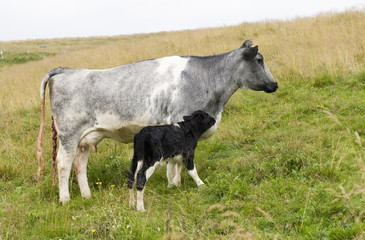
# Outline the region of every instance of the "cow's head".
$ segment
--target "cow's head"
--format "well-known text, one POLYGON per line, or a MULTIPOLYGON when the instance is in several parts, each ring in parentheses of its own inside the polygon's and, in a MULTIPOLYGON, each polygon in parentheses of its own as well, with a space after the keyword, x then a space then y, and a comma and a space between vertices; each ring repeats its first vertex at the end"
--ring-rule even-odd
POLYGON ((257 91, 265 91, 266 93, 270 93, 274 92, 278 89, 278 85, 274 79, 270 71, 266 65, 265 65, 263 56, 258 52, 258 46, 252 47, 252 40, 246 40, 241 47, 237 50, 238 56, 236 55, 238 62, 238 68, 236 74, 236 79, 240 79, 238 83, 240 88, 245 88, 257 91))
POLYGON ((204 111, 198 110, 199 111, 195 111, 191 116, 185 116, 183 117, 184 121, 189 121, 199 129, 199 133, 200 135, 210 128, 215 124, 216 120, 204 111))

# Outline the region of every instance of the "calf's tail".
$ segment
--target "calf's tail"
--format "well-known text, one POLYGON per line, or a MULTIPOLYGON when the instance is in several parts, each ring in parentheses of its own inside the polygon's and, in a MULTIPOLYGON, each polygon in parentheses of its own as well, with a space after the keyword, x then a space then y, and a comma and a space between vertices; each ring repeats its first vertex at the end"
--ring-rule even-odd
POLYGON ((128 176, 128 188, 131 189, 132 189, 136 180, 135 177, 137 173, 138 169, 138 161, 142 160, 144 155, 144 144, 141 137, 140 138, 140 133, 139 133, 135 135, 134 140, 134 152, 131 165, 128 176))

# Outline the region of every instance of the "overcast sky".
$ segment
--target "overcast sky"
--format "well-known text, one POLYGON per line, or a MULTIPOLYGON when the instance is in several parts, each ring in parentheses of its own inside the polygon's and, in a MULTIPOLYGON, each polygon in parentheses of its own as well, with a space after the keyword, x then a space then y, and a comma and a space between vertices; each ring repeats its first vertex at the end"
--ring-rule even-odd
POLYGON ((355 7, 364 10, 365 0, 302 0, 298 1, 292 0, 224 0, 220 1, 210 0, 89 0, 0 0, 0 41, 71 37, 104 36, 177 30, 234 25, 245 22, 249 22, 279 19, 285 20, 301 16, 312 16, 322 12, 340 12, 355 7))

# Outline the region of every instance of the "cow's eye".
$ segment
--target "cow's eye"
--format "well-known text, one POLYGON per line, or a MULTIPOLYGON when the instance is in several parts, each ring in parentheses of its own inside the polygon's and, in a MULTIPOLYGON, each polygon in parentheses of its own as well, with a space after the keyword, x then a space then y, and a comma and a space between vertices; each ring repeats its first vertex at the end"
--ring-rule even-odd
POLYGON ((259 64, 263 64, 263 60, 264 59, 260 58, 257 60, 259 64))

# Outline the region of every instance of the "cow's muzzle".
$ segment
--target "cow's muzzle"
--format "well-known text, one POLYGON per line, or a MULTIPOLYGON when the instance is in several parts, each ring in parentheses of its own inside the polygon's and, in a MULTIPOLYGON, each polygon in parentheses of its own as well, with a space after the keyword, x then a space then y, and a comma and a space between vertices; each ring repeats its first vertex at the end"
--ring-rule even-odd
POLYGON ((275 92, 278 88, 278 84, 275 82, 268 84, 265 85, 264 91, 267 93, 271 93, 275 92))

